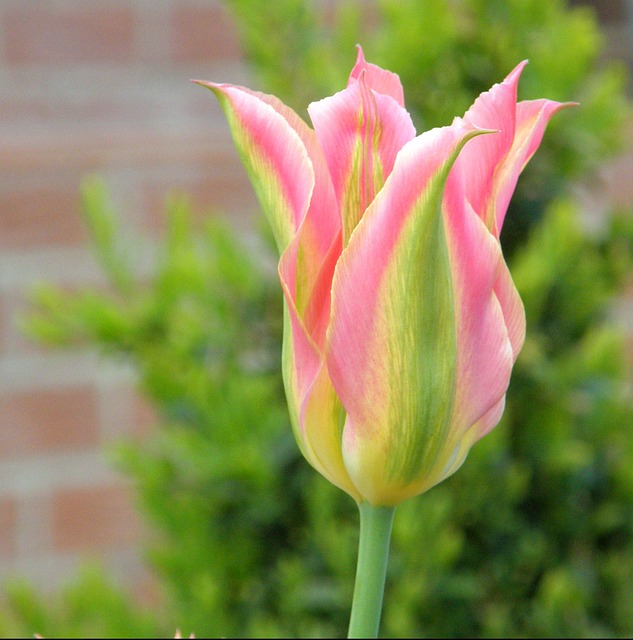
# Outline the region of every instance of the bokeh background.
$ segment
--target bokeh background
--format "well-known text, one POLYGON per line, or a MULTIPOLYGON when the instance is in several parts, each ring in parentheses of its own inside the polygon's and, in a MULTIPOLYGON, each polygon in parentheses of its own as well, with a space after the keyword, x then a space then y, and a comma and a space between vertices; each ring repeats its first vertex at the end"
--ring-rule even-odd
POLYGON ((386 636, 632 635, 633 627, 633 404, 631 393, 633 317, 633 154, 628 72, 633 62, 633 3, 622 0, 565 3, 561 0, 226 0, 0 0, 0 602, 0 632, 4 635, 171 635, 176 626, 199 635, 343 635, 346 626, 355 566, 357 519, 354 505, 306 466, 291 438, 279 375, 280 300, 270 242, 220 109, 210 93, 188 82, 192 78, 239 83, 277 94, 304 115, 307 103, 342 88, 361 42, 367 58, 401 74, 407 103, 419 130, 447 123, 524 58, 531 59, 521 83, 522 97, 580 101, 582 107, 556 115, 543 147, 523 177, 504 230, 504 248, 527 309, 529 337, 514 374, 503 424, 475 448, 460 473, 397 512, 383 627, 386 636))

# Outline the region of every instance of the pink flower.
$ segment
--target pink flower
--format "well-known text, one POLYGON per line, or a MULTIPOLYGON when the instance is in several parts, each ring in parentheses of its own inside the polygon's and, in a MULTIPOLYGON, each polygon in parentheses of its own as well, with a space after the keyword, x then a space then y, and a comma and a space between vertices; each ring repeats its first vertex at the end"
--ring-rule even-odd
POLYGON ((285 299, 283 374, 293 429, 302 454, 321 474, 358 500, 377 505, 392 505, 432 487, 459 468, 473 443, 492 429, 501 417, 512 368, 525 337, 524 309, 501 252, 499 233, 520 172, 537 149, 551 116, 566 105, 548 100, 517 102, 517 86, 524 62, 501 83, 479 97, 463 118, 456 118, 451 125, 417 135, 405 105, 399 76, 366 62, 361 48, 345 89, 308 107, 314 130, 277 98, 234 85, 199 82, 214 92, 225 111, 236 144, 260 202, 272 226, 280 254, 279 275, 285 299))

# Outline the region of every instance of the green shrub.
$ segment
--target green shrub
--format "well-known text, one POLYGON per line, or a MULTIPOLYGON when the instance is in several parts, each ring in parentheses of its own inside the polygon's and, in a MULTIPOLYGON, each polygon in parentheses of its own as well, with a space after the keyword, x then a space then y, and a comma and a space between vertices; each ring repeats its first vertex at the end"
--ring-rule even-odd
POLYGON ((97 565, 91 564, 84 567, 74 579, 57 593, 50 597, 45 597, 23 580, 13 579, 5 585, 4 602, 0 615, 0 634, 4 637, 33 637, 36 633, 48 637, 84 638, 91 637, 152 637, 173 635, 175 628, 172 621, 162 627, 158 621, 161 616, 156 612, 140 606, 131 599, 130 595, 114 584, 97 565))

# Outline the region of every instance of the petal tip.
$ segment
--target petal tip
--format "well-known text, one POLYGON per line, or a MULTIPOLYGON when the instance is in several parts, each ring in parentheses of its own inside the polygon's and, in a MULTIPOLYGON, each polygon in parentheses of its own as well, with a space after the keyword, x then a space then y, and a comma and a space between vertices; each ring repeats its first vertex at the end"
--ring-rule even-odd
POLYGON ((515 66, 515 68, 505 77, 504 83, 510 84, 514 84, 518 83, 518 81, 524 69, 530 61, 527 59, 525 59, 515 66))
POLYGON ((190 83, 191 82, 198 85, 208 89, 215 93, 222 90, 223 85, 207 81, 200 80, 196 79, 190 79, 190 83))

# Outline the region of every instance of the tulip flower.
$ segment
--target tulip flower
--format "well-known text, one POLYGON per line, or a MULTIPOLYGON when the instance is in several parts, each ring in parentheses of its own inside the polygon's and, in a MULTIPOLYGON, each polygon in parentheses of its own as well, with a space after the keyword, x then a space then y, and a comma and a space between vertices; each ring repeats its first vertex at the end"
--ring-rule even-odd
POLYGON ((472 445, 500 421, 513 365, 525 339, 525 318, 522 304, 504 260, 499 239, 508 204, 521 171, 537 149, 551 116, 566 105, 545 99, 517 102, 517 86, 524 63, 519 64, 504 81, 480 96, 466 114, 448 126, 418 134, 404 105, 403 88, 397 75, 365 61, 361 47, 345 89, 307 107, 313 129, 277 98, 234 85, 199 82, 214 91, 227 116, 234 140, 273 232, 280 255, 278 270, 285 301, 282 371, 294 434, 304 456, 321 474, 375 514, 384 513, 382 528, 390 529, 393 506, 434 486, 459 468, 472 445))
POLYGON ((308 106, 314 130, 276 98, 233 85, 203 83, 215 92, 227 115, 237 147, 273 229, 280 254, 279 275, 286 303, 283 373, 294 433, 303 455, 324 476, 358 500, 390 506, 428 489, 458 469, 471 446, 499 422, 513 364, 524 341, 525 323, 522 304, 503 258, 499 238, 507 207, 520 172, 539 145, 549 118, 564 105, 547 100, 517 102, 517 86, 523 62, 500 84, 480 96, 465 116, 444 127, 417 135, 403 100, 403 90, 397 75, 365 62, 361 48, 345 90, 308 106))

